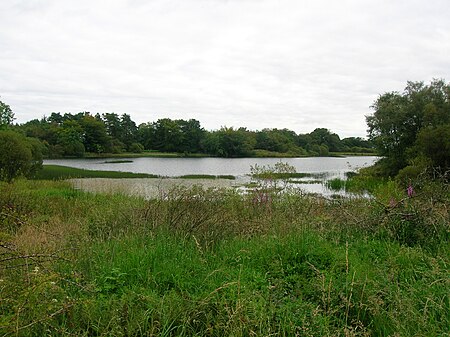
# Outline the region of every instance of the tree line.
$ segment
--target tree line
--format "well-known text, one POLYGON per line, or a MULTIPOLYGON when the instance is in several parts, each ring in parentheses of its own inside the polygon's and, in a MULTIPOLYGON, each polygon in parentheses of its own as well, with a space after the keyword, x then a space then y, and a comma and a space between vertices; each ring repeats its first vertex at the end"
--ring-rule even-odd
POLYGON ((144 123, 137 126, 128 114, 107 113, 94 115, 88 112, 81 112, 76 114, 64 113, 53 113, 48 117, 32 120, 20 125, 15 125, 11 128, 27 137, 37 138, 44 144, 45 155, 51 158, 70 157, 82 157, 87 153, 113 153, 153 151, 170 152, 185 154, 202 154, 223 157, 235 157, 283 155, 290 156, 325 156, 332 152, 344 152, 373 153, 373 143, 361 138, 353 137, 342 139, 336 134, 324 128, 319 128, 308 134, 297 134, 293 131, 286 129, 264 129, 260 131, 250 131, 243 127, 238 128, 226 127, 213 131, 206 131, 197 120, 193 119, 188 120, 163 118, 154 122, 144 123))
POLYGON ((368 128, 368 140, 357 137, 341 138, 326 128, 319 128, 307 134, 299 134, 287 129, 264 129, 260 131, 252 131, 245 128, 222 127, 218 130, 206 131, 196 119, 185 120, 164 118, 137 126, 128 114, 107 113, 94 115, 88 112, 74 114, 51 113, 51 116, 13 125, 14 115, 7 103, 0 102, 0 179, 11 180, 15 173, 27 176, 37 170, 42 162, 42 157, 83 157, 87 153, 101 154, 150 151, 173 152, 184 154, 201 154, 224 157, 269 156, 325 156, 333 152, 376 153, 383 158, 372 169, 372 174, 392 177, 398 175, 412 178, 430 167, 445 175, 449 171, 450 159, 450 85, 443 80, 433 80, 428 86, 422 82, 408 82, 403 92, 388 92, 380 95, 371 106, 374 112, 366 117, 368 128))

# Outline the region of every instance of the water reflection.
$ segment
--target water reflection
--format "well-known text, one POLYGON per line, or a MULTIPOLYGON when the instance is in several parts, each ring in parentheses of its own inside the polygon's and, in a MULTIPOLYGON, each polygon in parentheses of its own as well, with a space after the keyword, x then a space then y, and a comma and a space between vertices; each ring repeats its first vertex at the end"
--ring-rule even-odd
POLYGON ((354 157, 323 157, 301 158, 238 158, 234 159, 222 158, 138 158, 102 159, 71 159, 45 160, 43 164, 59 165, 92 170, 117 171, 154 174, 165 177, 173 177, 185 175, 234 175, 238 179, 233 183, 244 185, 250 181, 249 173, 252 166, 272 166, 281 161, 293 166, 297 172, 310 173, 309 177, 290 179, 291 188, 299 188, 306 193, 315 193, 327 196, 338 195, 350 195, 343 191, 331 191, 323 185, 326 180, 337 178, 346 179, 346 173, 371 165, 379 158, 371 156, 356 156, 354 157))

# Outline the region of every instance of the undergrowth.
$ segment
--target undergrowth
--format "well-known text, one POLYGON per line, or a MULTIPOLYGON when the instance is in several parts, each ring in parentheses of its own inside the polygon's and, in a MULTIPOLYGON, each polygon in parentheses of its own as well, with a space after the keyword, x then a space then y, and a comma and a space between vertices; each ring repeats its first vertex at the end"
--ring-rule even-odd
POLYGON ((444 336, 448 334, 449 318, 449 192, 446 183, 422 182, 409 197, 405 187, 391 181, 378 186, 372 199, 346 199, 332 200, 295 193, 280 193, 264 185, 245 195, 226 189, 178 188, 161 193, 158 199, 148 200, 121 195, 89 194, 72 188, 68 183, 45 181, 17 181, 12 184, 0 184, 0 331, 1 335, 30 336, 296 336, 444 336))

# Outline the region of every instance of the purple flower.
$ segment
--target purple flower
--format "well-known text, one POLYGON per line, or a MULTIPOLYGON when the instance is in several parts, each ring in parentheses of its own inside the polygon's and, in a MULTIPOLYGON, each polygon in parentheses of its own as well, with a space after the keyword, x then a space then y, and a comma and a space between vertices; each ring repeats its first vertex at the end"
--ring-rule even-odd
POLYGON ((415 195, 414 189, 413 188, 411 184, 410 183, 407 189, 408 198, 409 196, 410 198, 415 195))

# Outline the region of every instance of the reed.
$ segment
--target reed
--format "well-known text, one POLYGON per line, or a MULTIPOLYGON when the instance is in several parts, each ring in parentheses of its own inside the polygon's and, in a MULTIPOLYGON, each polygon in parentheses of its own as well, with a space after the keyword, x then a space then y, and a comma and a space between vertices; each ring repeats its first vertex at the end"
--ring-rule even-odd
POLYGON ((232 190, 177 187, 152 201, 118 194, 112 195, 92 194, 73 189, 66 181, 19 181, 9 184, 0 183, 0 334, 26 336, 103 335, 126 336, 259 336, 268 335, 291 336, 440 336, 449 332, 449 246, 448 185, 436 183, 423 184, 413 197, 409 197, 406 190, 392 182, 380 186, 372 199, 331 200, 294 193, 273 194, 262 199, 257 191, 243 195, 232 190))

